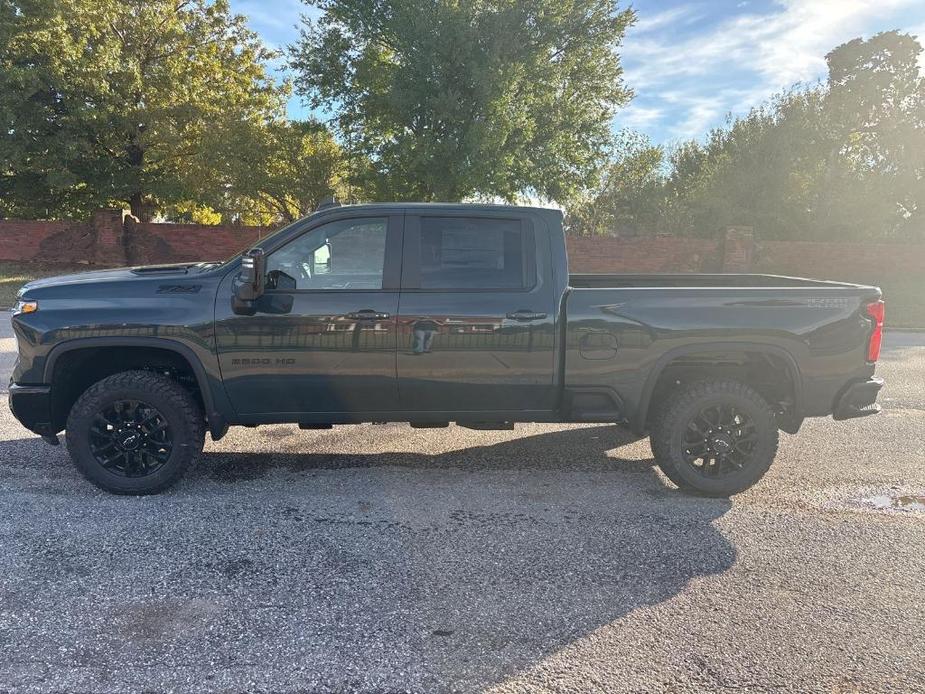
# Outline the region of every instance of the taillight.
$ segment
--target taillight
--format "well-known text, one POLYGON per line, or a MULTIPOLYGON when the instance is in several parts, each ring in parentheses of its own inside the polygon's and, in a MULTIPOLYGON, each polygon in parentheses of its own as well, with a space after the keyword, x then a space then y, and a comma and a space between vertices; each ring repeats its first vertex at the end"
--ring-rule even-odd
POLYGON ((876 362, 880 356, 883 328, 884 312, 885 304, 881 299, 866 305, 866 312, 873 322, 873 329, 869 341, 867 359, 868 362, 876 362))

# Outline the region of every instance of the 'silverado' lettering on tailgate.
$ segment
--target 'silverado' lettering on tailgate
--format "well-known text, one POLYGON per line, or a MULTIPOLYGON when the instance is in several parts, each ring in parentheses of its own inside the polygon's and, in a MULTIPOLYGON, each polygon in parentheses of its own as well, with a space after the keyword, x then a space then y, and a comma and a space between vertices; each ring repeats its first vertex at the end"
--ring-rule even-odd
POLYGON ((813 297, 805 300, 805 305, 810 308, 825 309, 834 310, 851 308, 854 300, 843 297, 813 297))

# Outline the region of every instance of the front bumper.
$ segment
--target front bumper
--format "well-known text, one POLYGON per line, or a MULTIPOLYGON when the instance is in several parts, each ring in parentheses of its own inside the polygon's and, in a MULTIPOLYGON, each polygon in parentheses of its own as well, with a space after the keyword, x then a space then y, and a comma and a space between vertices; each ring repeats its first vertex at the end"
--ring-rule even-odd
POLYGON ((23 385, 11 383, 9 387, 9 403, 11 411, 17 420, 28 429, 42 436, 51 436, 56 433, 52 424, 51 391, 51 385, 23 385))
POLYGON ((881 406, 876 403, 877 396, 884 383, 882 378, 875 377, 862 381, 852 382, 845 388, 836 400, 833 415, 834 420, 843 420, 876 414, 881 411, 881 406))

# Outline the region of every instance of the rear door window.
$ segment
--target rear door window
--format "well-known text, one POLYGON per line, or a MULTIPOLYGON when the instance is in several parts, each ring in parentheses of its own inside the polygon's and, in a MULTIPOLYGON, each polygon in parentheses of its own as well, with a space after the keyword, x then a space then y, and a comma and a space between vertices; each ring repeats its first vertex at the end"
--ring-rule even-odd
POLYGON ((535 283, 535 254, 533 234, 520 220, 470 217, 421 217, 421 232, 420 289, 505 289, 520 290, 532 288, 535 283))

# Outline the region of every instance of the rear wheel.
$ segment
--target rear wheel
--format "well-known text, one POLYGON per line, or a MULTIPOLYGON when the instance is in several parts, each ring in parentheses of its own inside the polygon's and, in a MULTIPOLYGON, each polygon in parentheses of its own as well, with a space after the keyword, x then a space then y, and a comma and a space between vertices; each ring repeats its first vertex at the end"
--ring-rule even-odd
POLYGON ((75 466, 90 482, 111 493, 140 495, 160 492, 178 481, 192 466, 202 449, 204 438, 204 420, 202 412, 192 395, 178 383, 162 375, 144 371, 127 371, 110 376, 96 383, 81 395, 71 410, 66 427, 67 447, 75 466))
POLYGON ((753 389, 738 381, 724 379, 692 383, 684 388, 662 406, 651 430, 651 444, 657 464, 669 479, 682 489, 695 491, 710 496, 724 497, 741 492, 758 482, 773 462, 778 447, 778 429, 774 413, 768 403, 753 389))

